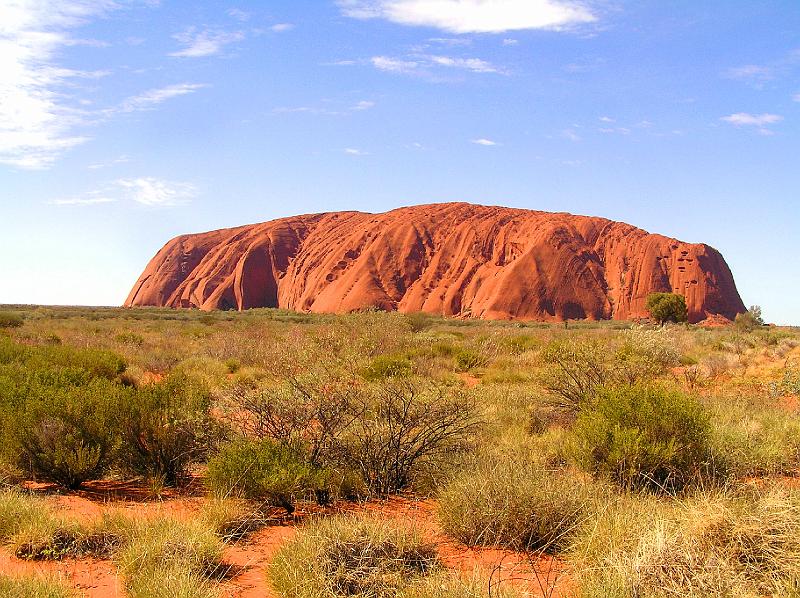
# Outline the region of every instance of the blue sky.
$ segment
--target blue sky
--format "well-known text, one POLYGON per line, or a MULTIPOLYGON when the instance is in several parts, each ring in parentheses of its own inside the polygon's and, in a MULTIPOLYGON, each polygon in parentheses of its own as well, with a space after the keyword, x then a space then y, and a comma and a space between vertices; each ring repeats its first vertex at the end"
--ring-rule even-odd
POLYGON ((727 257, 745 304, 761 304, 767 320, 800 324, 800 280, 796 266, 800 209, 800 4, 796 0, 752 1, 370 0, 334 1, 0 0, 0 303, 120 304, 150 257, 172 236, 302 213, 336 210, 382 211, 409 204, 462 201, 603 216, 692 242, 708 242, 727 257))

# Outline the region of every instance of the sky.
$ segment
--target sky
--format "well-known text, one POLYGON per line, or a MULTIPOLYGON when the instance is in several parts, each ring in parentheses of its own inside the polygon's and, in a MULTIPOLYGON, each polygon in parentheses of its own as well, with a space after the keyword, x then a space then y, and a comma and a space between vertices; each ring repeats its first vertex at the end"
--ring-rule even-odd
POLYGON ((720 250, 730 265, 745 305, 761 304, 767 321, 800 325, 800 33, 800 1, 738 0, 302 0, 237 1, 117 0, 0 0, 0 303, 120 305, 154 252, 176 235, 329 210, 383 211, 406 205, 458 201, 607 217, 690 242, 704 242, 720 250))

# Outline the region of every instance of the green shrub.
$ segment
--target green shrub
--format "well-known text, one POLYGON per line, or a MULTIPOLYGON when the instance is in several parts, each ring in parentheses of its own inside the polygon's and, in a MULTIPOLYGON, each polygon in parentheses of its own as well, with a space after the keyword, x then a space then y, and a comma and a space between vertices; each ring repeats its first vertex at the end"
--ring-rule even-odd
POLYGON ((370 364, 361 375, 368 381, 379 381, 396 377, 401 378, 411 376, 413 364, 407 356, 382 355, 374 358, 370 364))
POLYGON ((608 493, 605 487, 580 474, 566 470, 549 468, 525 458, 512 456, 481 463, 475 470, 468 470, 448 484, 439 494, 438 517, 444 532, 467 545, 501 546, 514 549, 555 552, 567 546, 579 524, 594 511, 599 500, 608 493))
POLYGON ((73 489, 78 487, 85 481, 102 476, 111 464, 119 435, 117 413, 118 406, 126 402, 127 389, 107 380, 98 378, 85 385, 64 388, 39 386, 20 408, 12 426, 6 425, 7 440, 17 452, 21 467, 41 478, 73 489))
POLYGON ((144 386, 130 394, 127 402, 119 405, 119 417, 122 441, 121 451, 125 466, 133 472, 153 478, 160 478, 168 485, 173 485, 183 478, 191 464, 205 458, 209 447, 221 433, 218 423, 210 414, 211 400, 209 393, 203 386, 185 375, 178 373, 169 376, 159 383, 144 386))
POLYGON ((323 473, 308 464, 299 452, 288 446, 269 439, 258 441, 239 439, 222 447, 218 454, 209 460, 206 481, 212 491, 219 496, 230 496, 257 499, 286 508, 289 513, 293 512, 295 500, 323 487, 323 473))
POLYGON ((708 418, 700 404, 693 398, 681 393, 644 385, 602 389, 593 402, 580 412, 571 434, 571 449, 573 460, 592 473, 605 475, 624 488, 646 488, 654 490, 679 489, 698 476, 708 463, 710 428, 708 418))
POLYGON ((420 534, 412 528, 366 517, 341 516, 332 518, 316 520, 300 532, 299 536, 281 549, 276 556, 270 568, 271 583, 281 595, 298 598, 345 597, 349 596, 378 597, 401 596, 412 584, 436 572, 440 565, 434 545, 423 540, 420 534))
POLYGON ((17 314, 9 312, 0 312, 0 329, 5 328, 17 328, 22 326, 24 322, 23 318, 17 314))
POLYGON ((687 321, 688 317, 688 313, 685 296, 673 293, 652 293, 647 297, 646 304, 646 309, 654 320, 660 324, 668 322, 678 323, 687 321))
POLYGON ((131 332, 123 332, 116 335, 114 338, 118 343, 130 345, 136 347, 141 347, 144 343, 144 339, 141 335, 131 332))
POLYGON ((454 357, 456 370, 460 372, 465 372, 484 366, 489 361, 478 352, 463 348, 457 351, 454 357))
POLYGON ((75 594, 72 589, 61 583, 60 581, 41 576, 33 577, 9 577, 4 575, 0 575, 0 595, 6 598, 74 598, 75 594))

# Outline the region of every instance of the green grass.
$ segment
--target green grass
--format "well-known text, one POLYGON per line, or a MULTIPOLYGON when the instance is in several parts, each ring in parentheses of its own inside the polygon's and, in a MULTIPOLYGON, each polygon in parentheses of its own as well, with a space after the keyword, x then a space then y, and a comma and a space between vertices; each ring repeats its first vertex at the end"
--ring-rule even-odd
POLYGON ((60 581, 41 576, 33 577, 11 577, 0 574, 0 595, 4 598, 74 598, 76 593, 60 581))

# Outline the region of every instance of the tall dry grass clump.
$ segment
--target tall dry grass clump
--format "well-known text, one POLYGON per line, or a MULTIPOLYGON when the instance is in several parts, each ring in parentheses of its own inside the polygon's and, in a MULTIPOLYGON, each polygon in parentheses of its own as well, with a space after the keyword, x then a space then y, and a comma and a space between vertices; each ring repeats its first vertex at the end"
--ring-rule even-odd
POLYGON ((579 587, 579 596, 625 596, 646 598, 795 596, 800 585, 800 496, 778 487, 764 490, 716 491, 669 502, 630 496, 622 498, 592 524, 585 526, 577 536, 572 550, 579 587))
POLYGON ((419 531, 407 526, 362 516, 342 516, 315 521, 302 531, 299 537, 282 548, 274 560, 270 574, 274 586, 282 595, 300 598, 347 596, 380 597, 397 596, 416 581, 429 575, 440 568, 435 546, 423 539, 419 531))
POLYGON ((569 470, 550 468, 541 463, 520 456, 488 459, 451 482, 439 494, 438 518, 446 533, 467 545, 502 546, 516 549, 555 552, 566 546, 582 522, 592 514, 609 491, 606 487, 583 474, 569 470))

